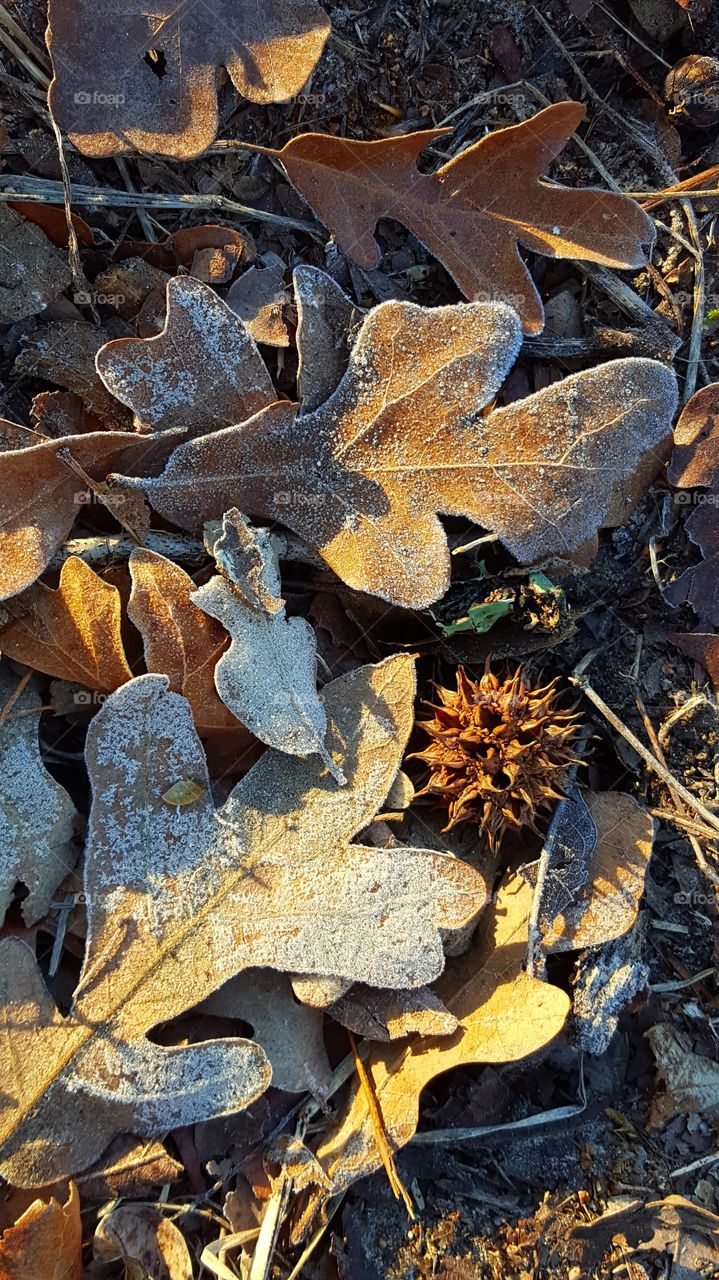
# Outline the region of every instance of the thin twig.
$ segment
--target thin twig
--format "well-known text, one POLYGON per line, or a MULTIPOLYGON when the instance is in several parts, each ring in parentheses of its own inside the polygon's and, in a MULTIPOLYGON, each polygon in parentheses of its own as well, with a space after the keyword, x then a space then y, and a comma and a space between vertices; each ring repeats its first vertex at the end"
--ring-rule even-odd
MULTIPOLYGON (((272 213, 245 205, 218 194, 203 194, 168 195, 152 192, 132 193, 104 187, 92 187, 85 184, 73 183, 70 192, 73 204, 92 206, 142 207, 175 210, 194 208, 216 210, 299 230, 318 238, 324 239, 316 224, 272 213)), ((25 200, 40 203, 64 203, 63 185, 57 181, 14 175, 0 176, 0 200, 12 201, 25 200)))
MULTIPOLYGON (((649 740, 657 758, 664 768, 668 770, 667 761, 661 744, 640 695, 636 693, 635 700, 649 740)), ((705 875, 716 883, 719 883, 719 877, 708 861, 695 834, 687 832, 687 838, 692 848, 698 865, 705 875)), ((680 799, 673 787, 668 786, 677 814, 681 816, 683 812, 680 799)))
POLYGON ((359 1054, 354 1036, 350 1030, 346 1028, 351 1047, 354 1063, 368 1110, 377 1147, 392 1190, 397 1199, 402 1199, 411 1219, 415 1219, 414 1205, 397 1172, 393 1154, 390 1148, 381 1111, 372 1080, 362 1059, 359 1054))
POLYGON ((670 789, 673 789, 690 808, 701 817, 704 822, 714 830, 719 832, 719 818, 702 804, 644 745, 619 718, 593 688, 585 676, 575 674, 570 677, 571 682, 576 685, 602 714, 608 722, 629 744, 644 761, 670 789))

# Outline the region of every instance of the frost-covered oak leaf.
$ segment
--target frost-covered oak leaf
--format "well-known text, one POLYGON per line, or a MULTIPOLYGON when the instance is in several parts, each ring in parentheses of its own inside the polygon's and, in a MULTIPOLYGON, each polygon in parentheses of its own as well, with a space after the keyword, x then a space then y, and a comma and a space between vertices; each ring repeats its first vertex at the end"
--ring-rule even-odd
POLYGON ((213 673, 216 689, 225 706, 262 742, 293 755, 318 754, 339 782, 343 780, 325 746, 327 723, 325 709, 317 691, 317 657, 315 632, 306 618, 286 616, 276 554, 265 531, 253 530, 237 510, 226 513, 216 537, 205 541, 225 572, 214 576, 193 593, 192 600, 210 619, 216 619, 231 635, 231 644, 219 657, 213 673))
POLYGON ((270 376, 254 341, 244 324, 210 287, 189 275, 171 279, 166 286, 167 312, 164 328, 158 335, 148 339, 120 338, 105 344, 96 356, 96 368, 103 382, 115 398, 132 410, 138 427, 156 431, 183 427, 191 437, 242 421, 278 400, 270 376))
MULTIPOLYGON (((16 882, 22 882, 29 891, 21 906, 26 925, 32 925, 47 913, 53 892, 74 865, 77 856, 72 844, 76 809, 69 795, 45 768, 40 754, 38 735, 42 697, 36 683, 30 682, 23 690, 0 725, 0 776, 3 782, 0 797, 0 924, 11 900, 16 882)), ((4 669, 0 674, 0 709, 5 707, 17 687, 18 677, 4 669)))
POLYGON ((447 855, 419 849, 376 849, 348 843, 375 815, 398 769, 413 720, 414 673, 411 659, 401 655, 335 680, 326 691, 329 748, 349 781, 341 788, 320 763, 269 751, 237 785, 219 812, 213 808, 204 756, 186 699, 168 691, 165 676, 139 676, 109 697, 89 728, 86 755, 93 793, 85 860, 88 930, 85 960, 69 1015, 63 1019, 49 997, 30 948, 15 938, 0 941, 0 1080, 0 1171, 15 1185, 42 1185, 88 1165, 118 1132, 153 1133, 240 1110, 267 1088, 271 1069, 259 1045, 237 1038, 169 1048, 150 1042, 146 1033, 195 1005, 240 971, 254 966, 319 976, 328 973, 382 987, 417 988, 437 977, 445 963, 440 932, 460 928, 473 919, 485 901, 484 881, 472 868, 447 855), (162 798, 180 780, 202 788, 193 804, 173 807, 162 798))
POLYGON ((446 537, 437 513, 467 517, 493 532, 522 563, 550 556, 588 557, 596 546, 597 529, 625 518, 664 461, 677 394, 674 373, 654 360, 622 359, 572 376, 506 407, 483 414, 513 363, 522 341, 518 315, 504 304, 476 303, 430 309, 394 300, 377 306, 363 321, 341 384, 326 403, 305 415, 286 402, 274 404, 247 421, 178 446, 161 476, 141 484, 154 507, 166 518, 193 532, 234 505, 251 516, 284 522, 318 550, 343 582, 399 605, 421 608, 442 597, 450 581, 450 559, 446 537))
POLYGON ((301 90, 317 63, 330 30, 329 20, 316 0, 266 0, 260 5, 243 0, 218 0, 211 6, 140 0, 77 0, 50 0, 48 42, 55 75, 49 94, 49 106, 62 131, 84 153, 98 158, 136 150, 185 159, 198 155, 212 143, 218 127, 217 95, 222 67, 226 68, 237 91, 251 101, 263 104, 288 101, 301 90))

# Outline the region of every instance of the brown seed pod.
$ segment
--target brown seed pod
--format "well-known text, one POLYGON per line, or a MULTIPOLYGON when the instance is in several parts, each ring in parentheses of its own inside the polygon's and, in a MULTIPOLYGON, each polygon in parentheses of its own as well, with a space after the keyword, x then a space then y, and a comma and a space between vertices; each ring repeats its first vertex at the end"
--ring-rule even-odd
POLYGON ((671 69, 666 78, 664 88, 665 96, 670 105, 670 115, 684 122, 690 122, 698 127, 707 128, 719 124, 719 58, 694 54, 681 60, 671 69))
POLYGON ((461 822, 478 822, 492 850, 497 848, 506 832, 526 826, 537 832, 536 818, 562 796, 560 788, 570 766, 577 761, 572 748, 580 730, 574 708, 563 710, 557 705, 560 694, 556 680, 538 689, 524 680, 521 669, 503 682, 487 668, 481 679, 475 683, 460 666, 457 672, 457 691, 436 687, 440 705, 428 704, 435 713, 432 719, 416 723, 429 736, 430 744, 409 758, 422 760, 431 767, 430 779, 416 795, 433 795, 447 806, 449 818, 446 831, 461 822))

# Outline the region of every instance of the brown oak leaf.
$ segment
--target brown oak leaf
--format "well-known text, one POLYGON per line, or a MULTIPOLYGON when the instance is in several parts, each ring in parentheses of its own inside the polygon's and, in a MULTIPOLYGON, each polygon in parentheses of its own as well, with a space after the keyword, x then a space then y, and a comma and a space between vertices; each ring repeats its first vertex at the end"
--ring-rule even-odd
POLYGON ((47 40, 55 74, 49 93, 50 109, 63 132, 84 154, 101 157, 137 150, 184 159, 195 157, 213 142, 218 126, 217 96, 220 68, 225 66, 237 91, 253 103, 286 102, 301 90, 316 65, 330 30, 330 23, 316 0, 264 0, 262 6, 248 4, 246 0, 220 0, 211 7, 130 0, 99 5, 90 0, 50 0, 47 40))
POLYGON ((539 181, 584 117, 585 107, 569 100, 548 107, 523 123, 494 131, 431 174, 420 174, 415 161, 425 146, 452 130, 434 129, 368 143, 309 132, 290 140, 278 154, 292 183, 331 230, 345 254, 359 266, 369 270, 378 266, 381 256, 373 233, 379 218, 390 217, 402 223, 443 263, 466 298, 509 301, 519 312, 526 332, 538 332, 544 323, 541 298, 520 255, 518 245, 549 257, 578 258, 614 267, 639 267, 644 260, 641 245, 653 243, 655 232, 651 219, 634 200, 595 188, 566 188, 539 181))
POLYGON ((5 1177, 16 1185, 42 1185, 88 1165, 119 1131, 152 1134, 243 1109, 268 1086, 271 1072, 260 1046, 238 1038, 167 1047, 148 1040, 147 1032, 187 1011, 245 968, 266 967, 292 973, 327 974, 384 987, 419 987, 439 976, 444 964, 442 934, 470 924, 485 903, 485 882, 471 867, 450 856, 423 849, 375 849, 349 842, 374 816, 397 772, 413 720, 414 666, 404 654, 337 679, 324 691, 330 726, 328 744, 348 783, 340 788, 319 761, 296 759, 270 749, 234 789, 219 812, 213 807, 204 756, 186 699, 168 691, 166 677, 141 676, 110 695, 89 727, 86 754, 93 796, 84 871, 89 930, 84 963, 69 1015, 62 1018, 46 990, 32 950, 16 937, 0 940, 0 1166, 5 1177), (162 799, 173 786, 190 780, 196 784, 195 802, 176 807, 162 799))
POLYGON ((11 324, 40 312, 67 287, 73 277, 65 254, 54 246, 41 229, 27 221, 9 207, 2 205, 0 211, 0 323, 11 324))
MULTIPOLYGON (((22 904, 23 920, 31 926, 47 913, 53 893, 74 866, 77 855, 73 842, 75 807, 66 791, 46 769, 41 756, 38 738, 41 698, 36 681, 31 681, 21 692, 0 724, 0 772, 3 782, 0 798, 0 925, 11 901, 16 883, 21 882, 29 891, 22 904)), ((0 708, 5 709, 16 690, 18 680, 7 669, 0 670, 0 708)))
POLYGON ((177 447, 161 477, 137 482, 163 517, 194 531, 235 505, 249 515, 285 523, 311 544, 346 584, 403 606, 421 608, 441 598, 449 583, 450 555, 438 512, 464 516, 494 532, 518 559, 526 563, 552 556, 589 556, 595 547, 598 528, 624 520, 664 461, 677 392, 673 371, 650 359, 625 359, 576 374, 510 406, 483 413, 510 368, 522 339, 516 314, 501 303, 475 303, 428 310, 407 302, 386 302, 365 318, 340 385, 324 406, 305 414, 286 402, 275 404, 247 421, 177 447))
POLYGON ((73 460, 94 480, 101 481, 110 470, 151 470, 163 464, 183 432, 167 433, 155 438, 114 431, 89 432, 57 439, 46 439, 13 423, 0 422, 0 431, 10 433, 14 448, 0 452, 0 600, 16 595, 35 581, 46 568, 92 496, 63 457, 73 460))

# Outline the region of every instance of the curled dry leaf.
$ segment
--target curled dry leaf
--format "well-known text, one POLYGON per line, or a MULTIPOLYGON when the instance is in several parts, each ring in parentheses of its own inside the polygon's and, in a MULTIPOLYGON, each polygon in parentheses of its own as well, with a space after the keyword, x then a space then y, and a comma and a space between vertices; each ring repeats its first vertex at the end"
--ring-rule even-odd
POLYGON ((348 365, 350 352, 365 312, 359 309, 327 273, 315 267, 300 265, 292 274, 298 314, 297 343, 299 356, 298 389, 302 412, 308 412, 318 408, 327 401, 337 388, 348 365))
POLYGON ((217 620, 231 635, 230 647, 218 657, 214 672, 215 687, 225 705, 259 740, 295 756, 317 753, 338 781, 343 780, 325 746, 327 717, 316 687, 316 639, 312 626, 303 617, 286 618, 277 560, 267 534, 253 532, 236 509, 224 516, 219 537, 221 564, 229 569, 230 578, 215 576, 193 593, 192 600, 204 613, 217 620), (239 556, 233 560, 232 547, 238 545, 239 556), (262 596, 256 595, 258 579, 262 587, 262 596))
POLYGON ((63 458, 67 455, 95 480, 102 480, 110 470, 151 470, 162 465, 183 433, 169 433, 157 439, 137 436, 125 432, 99 431, 47 441, 11 423, 0 422, 0 430, 12 431, 14 447, 8 451, 0 451, 0 600, 23 591, 41 575, 92 496, 63 458))
POLYGON ((484 903, 484 881, 470 867, 446 855, 417 849, 376 850, 348 843, 375 813, 395 776, 412 723, 414 680, 412 660, 402 655, 334 681, 326 690, 330 748, 349 782, 341 789, 319 764, 269 750, 233 790, 220 811, 212 806, 204 757, 186 699, 168 691, 166 677, 143 675, 111 694, 89 727, 86 754, 93 795, 85 860, 88 935, 84 964, 68 1018, 61 1017, 46 991, 32 951, 16 937, 0 940, 0 1006, 11 1035, 0 1036, 0 1168, 17 1185, 39 1185, 88 1165, 118 1132, 155 1133, 240 1110, 266 1089, 272 1072, 259 1045, 238 1039, 167 1048, 149 1041, 147 1032, 192 1007, 242 970, 256 966, 317 975, 335 970, 341 977, 385 987, 417 987, 433 980, 444 967, 441 933, 469 924, 484 903), (177 809, 161 799, 175 782, 192 779, 204 788, 196 803, 177 809))
MULTIPOLYGON (((68 794, 46 769, 41 758, 38 741, 41 699, 37 685, 30 681, 13 704, 11 712, 0 724, 0 772, 3 782, 0 798, 0 924, 12 898, 15 883, 21 881, 29 891, 22 907, 24 922, 30 926, 46 914, 54 891, 74 865, 77 856, 72 845, 75 809, 68 794)), ((0 675, 0 709, 5 708, 17 685, 19 679, 5 670, 0 675)))
POLYGON ((641 958, 639 941, 633 931, 610 943, 583 951, 577 963, 573 985, 573 1039, 579 1048, 593 1055, 601 1055, 607 1051, 617 1029, 620 1015, 635 996, 645 989, 649 980, 649 969, 641 958))
POLYGON ((543 327, 543 304, 518 250, 518 245, 549 257, 582 259, 615 267, 639 267, 644 260, 641 244, 652 244, 655 234, 651 219, 632 199, 596 189, 565 188, 539 181, 585 116, 584 106, 567 100, 550 106, 523 123, 494 131, 431 174, 419 174, 415 163, 423 148, 452 130, 434 129, 368 143, 312 133, 292 138, 278 154, 292 183, 333 233, 345 254, 361 268, 377 268, 381 257, 373 232, 380 217, 397 218, 441 261, 468 299, 495 299, 511 303, 520 314, 525 332, 537 332, 543 327))
POLYGON ((675 446, 668 475, 671 484, 679 488, 701 486, 714 487, 719 479, 719 382, 704 387, 693 395, 684 407, 674 430, 675 446))
POLYGON ((6 205, 0 205, 0 319, 0 323, 11 324, 36 314, 41 311, 70 284, 72 277, 67 255, 53 245, 41 229, 26 220, 6 205))
POLYGON ((167 283, 167 316, 162 332, 149 339, 122 338, 109 342, 97 353, 97 372, 114 397, 133 411, 137 426, 155 431, 182 427, 191 435, 200 435, 209 430, 242 421, 278 400, 267 369, 245 325, 211 288, 192 277, 176 277, 167 283))
POLYGON ((89 1200, 103 1201, 117 1197, 130 1198, 148 1198, 152 1189, 164 1184, 178 1181, 183 1173, 183 1166, 169 1154, 161 1143, 156 1140, 142 1140, 129 1135, 121 1135, 111 1142, 99 1161, 81 1174, 77 1180, 81 1195, 89 1200))
POLYGON ((193 531, 235 505, 251 515, 284 522, 309 542, 348 585, 405 607, 423 608, 444 595, 450 579, 450 555, 437 512, 465 516, 493 531, 520 561, 591 554, 599 526, 625 518, 663 461, 677 396, 674 373, 654 360, 626 359, 576 374, 524 400, 483 415, 517 354, 522 339, 516 314, 503 304, 465 304, 428 310, 407 302, 378 305, 364 320, 342 382, 325 405, 298 418, 296 406, 278 402, 246 422, 183 444, 175 451, 163 475, 142 485, 152 504, 165 518, 193 531))
POLYGON ((544 951, 553 953, 600 946, 627 933, 636 920, 654 839, 655 823, 648 811, 631 796, 619 792, 582 793, 575 786, 557 806, 545 845, 549 858, 539 914, 544 951))
MULTIPOLYGON (((524 971, 532 896, 530 887, 517 878, 501 887, 491 913, 484 916, 478 943, 461 959, 450 961, 435 991, 460 1024, 453 1036, 422 1038, 388 1046, 374 1045, 365 1062, 372 1079, 390 1143, 395 1152, 408 1143, 416 1131, 421 1091, 431 1079, 450 1068, 471 1063, 506 1063, 521 1060, 549 1044, 563 1027, 569 1006, 568 996, 558 988, 530 977, 524 971)), ((344 1111, 328 1136, 321 1141, 316 1154, 331 1180, 333 1192, 341 1191, 357 1179, 380 1167, 381 1161, 374 1135, 365 1092, 355 1083, 344 1111)))
POLYGON ((0 647, 6 655, 35 669, 59 678, 75 682, 97 692, 107 693, 117 688, 132 676, 124 650, 121 634, 121 597, 116 587, 105 581, 78 557, 72 556, 63 564, 58 588, 53 590, 38 582, 21 595, 5 603, 4 608, 11 620, 0 629, 0 647))
POLYGON ((213 8, 156 3, 149 7, 143 0, 131 0, 127 4, 100 7, 88 0, 68 5, 62 0, 50 0, 48 43, 55 73, 49 96, 49 106, 62 131, 84 154, 101 157, 137 150, 186 159, 197 155, 213 142, 218 126, 217 88, 220 68, 225 66, 238 93, 257 103, 286 102, 301 89, 317 64, 331 26, 316 0, 270 0, 260 8, 243 0, 225 0, 213 8))
POLYGON ((287 292, 284 282, 284 268, 281 263, 263 268, 251 267, 236 280, 227 294, 227 305, 240 317, 254 341, 277 347, 288 347, 290 339, 283 312, 287 299, 287 292))
POLYGON ((4 1232, 0 1240, 0 1280, 82 1280, 82 1225, 80 1213, 80 1200, 76 1186, 70 1182, 66 1203, 60 1203, 54 1196, 47 1201, 36 1199, 14 1224, 4 1232))
POLYGON ((101 1218, 95 1232, 93 1251, 96 1261, 107 1264, 120 1259, 124 1262, 126 1277, 151 1277, 155 1280, 192 1280, 192 1261, 182 1233, 160 1208, 150 1205, 119 1204, 101 1218))
POLYGON ((251 1025, 254 1038, 264 1051, 271 1064, 273 1087, 290 1092, 309 1092, 320 1098, 326 1094, 331 1074, 323 1037, 323 1013, 300 1003, 294 997, 288 976, 271 970, 253 969, 240 974, 226 983, 199 1006, 199 1012, 241 1020, 251 1025))
POLYGON ((66 436, 101 430, 104 425, 96 415, 86 412, 82 398, 75 392, 41 392, 33 398, 30 411, 35 429, 43 435, 55 439, 66 436))

